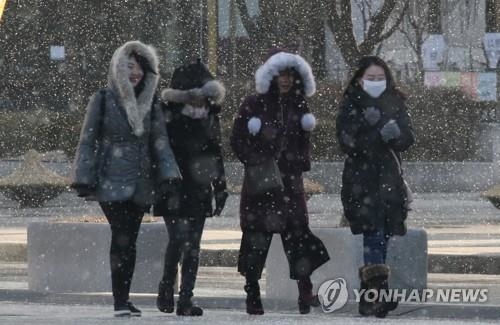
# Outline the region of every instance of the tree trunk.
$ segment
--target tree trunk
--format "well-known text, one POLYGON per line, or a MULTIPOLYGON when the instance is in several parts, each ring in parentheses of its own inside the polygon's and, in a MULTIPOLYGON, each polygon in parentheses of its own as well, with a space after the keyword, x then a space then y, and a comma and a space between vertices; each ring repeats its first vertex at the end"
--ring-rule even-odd
POLYGON ((355 69, 361 57, 371 55, 379 43, 390 37, 400 24, 408 7, 408 2, 404 2, 403 6, 395 22, 387 30, 386 26, 397 5, 397 1, 391 0, 385 0, 382 5, 379 11, 371 17, 365 39, 359 45, 354 34, 354 26, 353 26, 351 1, 347 0, 342 0, 338 7, 335 2, 329 9, 329 16, 328 24, 330 29, 334 35, 335 41, 345 62, 349 68, 351 73, 355 69))

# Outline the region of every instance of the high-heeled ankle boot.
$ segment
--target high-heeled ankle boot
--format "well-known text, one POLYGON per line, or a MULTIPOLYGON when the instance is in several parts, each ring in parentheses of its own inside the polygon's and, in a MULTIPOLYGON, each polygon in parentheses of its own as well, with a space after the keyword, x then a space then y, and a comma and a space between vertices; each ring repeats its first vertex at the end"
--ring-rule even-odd
POLYGON ((247 294, 246 303, 246 312, 251 315, 263 315, 264 311, 260 295, 260 288, 257 280, 253 281, 247 281, 245 285, 244 289, 247 294))
POLYGON ((313 286, 309 276, 308 278, 301 279, 297 281, 298 288, 299 294, 298 302, 299 308, 299 312, 302 314, 306 314, 310 313, 311 307, 317 307, 320 305, 319 300, 317 296, 313 295, 312 290, 313 286))

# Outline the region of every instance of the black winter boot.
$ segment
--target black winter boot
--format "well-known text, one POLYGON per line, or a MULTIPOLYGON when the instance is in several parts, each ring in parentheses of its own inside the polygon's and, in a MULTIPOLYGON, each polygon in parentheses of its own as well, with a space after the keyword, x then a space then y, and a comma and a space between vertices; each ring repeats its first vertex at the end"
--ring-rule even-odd
POLYGON ((177 301, 177 310, 175 311, 178 316, 202 316, 203 314, 203 309, 193 304, 191 300, 191 297, 193 297, 193 291, 189 290, 181 290, 179 293, 179 301, 177 301))
POLYGON ((203 314, 203 309, 193 304, 190 297, 184 297, 180 296, 177 305, 176 314, 179 316, 202 316, 203 314))
POLYGON ((297 281, 298 288, 299 294, 298 302, 299 308, 299 312, 302 314, 306 314, 310 313, 311 307, 318 307, 320 304, 317 295, 313 295, 312 290, 313 286, 309 276, 308 278, 301 279, 297 281))
POLYGON ((245 292, 247 293, 246 304, 246 310, 247 314, 252 315, 263 315, 264 311, 260 295, 260 288, 257 280, 248 280, 244 287, 245 292))
MULTIPOLYGON (((359 313, 364 316, 374 315, 380 318, 384 318, 387 314, 389 310, 388 308, 391 303, 379 301, 380 291, 386 287, 390 271, 389 267, 384 264, 377 264, 373 265, 370 265, 360 268, 359 272, 361 283, 361 289, 365 289, 368 291, 373 289, 378 291, 378 296, 375 302, 366 302, 367 295, 366 290, 360 298, 359 307, 359 313)), ((368 300, 373 300, 373 296, 368 300)))
POLYGON ((174 290, 172 286, 168 286, 164 284, 163 280, 162 282, 160 282, 158 294, 156 303, 157 307, 161 312, 168 313, 173 313, 174 309, 174 290))

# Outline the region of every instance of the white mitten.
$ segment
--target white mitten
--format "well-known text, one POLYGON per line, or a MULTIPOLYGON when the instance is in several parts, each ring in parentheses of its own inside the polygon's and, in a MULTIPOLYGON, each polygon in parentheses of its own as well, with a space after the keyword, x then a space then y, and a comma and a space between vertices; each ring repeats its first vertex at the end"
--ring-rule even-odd
POLYGON ((260 118, 254 117, 252 117, 248 122, 247 126, 248 128, 249 133, 255 136, 260 130, 262 125, 260 118))
POLYGON ((301 125, 303 129, 303 130, 311 132, 316 126, 316 120, 315 116, 311 113, 307 113, 303 115, 301 119, 301 125))

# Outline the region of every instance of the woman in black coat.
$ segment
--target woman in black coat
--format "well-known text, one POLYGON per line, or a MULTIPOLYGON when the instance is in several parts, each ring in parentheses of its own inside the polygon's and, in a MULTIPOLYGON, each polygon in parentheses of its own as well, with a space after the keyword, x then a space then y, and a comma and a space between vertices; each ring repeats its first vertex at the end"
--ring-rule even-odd
POLYGON ((246 279, 245 291, 247 292, 246 306, 248 314, 263 314, 258 281, 261 276, 274 232, 280 234, 290 268, 290 278, 297 281, 299 293, 298 303, 301 314, 310 313, 310 306, 317 306, 317 299, 313 296, 310 275, 319 267, 329 260, 327 251, 320 239, 313 234, 310 229, 302 175, 311 169, 310 154, 311 148, 310 135, 317 122, 307 106, 306 96, 312 96, 315 92, 315 81, 309 64, 299 55, 283 52, 273 54, 257 71, 255 75, 257 94, 248 96, 244 101, 235 120, 231 140, 231 146, 238 158, 244 165, 246 171, 241 193, 240 210, 240 224, 243 232, 238 263, 238 270, 246 279), (259 169, 273 161, 277 177, 282 180, 282 186, 270 188, 265 187, 265 178, 259 169), (255 177, 251 176, 250 170, 257 170, 255 177), (256 182, 262 191, 254 191, 256 182))
POLYGON ((159 184, 180 178, 180 173, 171 149, 165 127, 163 123, 164 118, 155 95, 158 79, 158 59, 154 49, 137 41, 132 41, 125 44, 116 50, 111 61, 108 78, 108 86, 98 92, 90 99, 81 133, 74 164, 72 187, 83 197, 96 197, 111 227, 112 235, 110 253, 110 258, 115 316, 140 316, 140 312, 129 300, 129 293, 135 265, 136 249, 135 245, 143 215, 150 209, 154 199, 155 189, 159 184))
MULTIPOLYGON (((408 149, 414 142, 414 138, 411 121, 405 105, 405 97, 395 86, 390 70, 384 61, 377 57, 365 57, 360 60, 358 68, 344 94, 344 99, 339 110, 337 120, 337 137, 342 149, 347 155, 343 172, 341 196, 345 215, 353 234, 363 234, 364 258, 365 266, 360 269, 361 288, 380 289, 386 288, 390 270, 386 264, 387 242, 391 235, 404 235, 406 231, 405 221, 408 212, 409 193, 402 177, 400 153, 408 149)), ((380 317, 385 316, 389 310, 395 308, 395 304, 368 304, 362 299, 358 311, 364 315, 374 314, 380 317)))
POLYGON ((215 80, 203 63, 199 62, 180 67, 174 71, 170 87, 162 92, 162 98, 165 102, 164 111, 170 142, 182 175, 182 181, 171 189, 154 209, 155 215, 163 216, 169 235, 169 241, 165 255, 164 274, 159 286, 157 306, 161 312, 171 313, 174 309, 174 300, 173 291, 179 263, 182 257, 181 283, 176 313, 183 316, 202 316, 202 308, 192 305, 191 299, 196 280, 199 261, 200 242, 206 218, 218 215, 222 212, 227 196, 225 176, 221 146, 221 134, 219 116, 226 90, 221 83, 215 80), (216 204, 215 209, 211 206, 214 196, 216 204))

